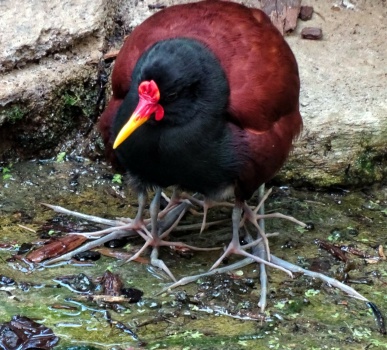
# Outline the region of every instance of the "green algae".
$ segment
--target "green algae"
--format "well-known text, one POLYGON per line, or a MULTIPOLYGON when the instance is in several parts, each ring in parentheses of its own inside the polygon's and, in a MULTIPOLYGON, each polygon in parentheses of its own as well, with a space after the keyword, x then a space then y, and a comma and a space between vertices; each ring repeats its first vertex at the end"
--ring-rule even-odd
POLYGON ((64 149, 73 149, 80 145, 75 141, 77 134, 83 134, 83 138, 89 133, 100 113, 97 109, 96 104, 100 92, 96 77, 92 73, 92 68, 85 70, 82 74, 67 80, 49 93, 43 94, 40 99, 36 97, 33 102, 29 97, 9 103, 0 108, 0 118, 2 146, 0 150, 0 159, 7 161, 13 161, 17 159, 30 159, 35 157, 46 158, 53 157, 58 147, 64 149), (62 140, 59 147, 58 140, 62 140))
POLYGON ((384 120, 380 125, 380 130, 372 135, 362 132, 336 135, 334 134, 327 136, 325 141, 320 140, 318 145, 315 139, 306 135, 295 145, 295 153, 290 155, 289 160, 282 168, 276 178, 279 181, 286 182, 290 181, 295 185, 303 187, 308 186, 312 188, 326 188, 339 186, 351 188, 365 186, 370 186, 375 183, 380 183, 386 180, 387 168, 387 150, 385 141, 387 138, 387 124, 384 120), (313 157, 309 156, 313 153, 313 157))
POLYGON ((28 112, 26 108, 20 104, 21 105, 17 104, 14 103, 6 108, 3 107, 0 111, 0 115, 2 115, 5 119, 7 121, 13 124, 21 120, 26 116, 28 112))

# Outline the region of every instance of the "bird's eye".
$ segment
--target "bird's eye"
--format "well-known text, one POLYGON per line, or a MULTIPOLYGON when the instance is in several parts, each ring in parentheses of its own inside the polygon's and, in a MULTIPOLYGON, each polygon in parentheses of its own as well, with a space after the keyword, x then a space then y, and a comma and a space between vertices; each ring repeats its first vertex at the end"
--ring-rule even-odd
POLYGON ((176 99, 178 96, 177 92, 172 92, 165 96, 164 100, 167 102, 171 102, 175 100, 176 100, 176 99))

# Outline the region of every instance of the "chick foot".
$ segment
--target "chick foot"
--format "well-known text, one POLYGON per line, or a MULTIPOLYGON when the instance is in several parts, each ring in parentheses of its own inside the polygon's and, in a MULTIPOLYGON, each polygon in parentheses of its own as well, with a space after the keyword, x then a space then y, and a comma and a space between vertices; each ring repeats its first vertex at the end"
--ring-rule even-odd
MULTIPOLYGON (((111 240, 124 237, 140 235, 146 241, 142 248, 127 261, 136 260, 147 247, 152 247, 151 260, 151 264, 162 269, 169 275, 172 280, 176 280, 172 273, 167 267, 162 260, 158 259, 159 247, 164 246, 172 246, 186 248, 199 251, 217 250, 221 248, 200 248, 188 245, 182 242, 171 242, 165 239, 173 229, 174 230, 187 210, 192 205, 187 201, 183 201, 164 210, 159 219, 159 203, 161 191, 158 189, 151 204, 150 213, 151 219, 144 219, 143 214, 147 199, 146 192, 139 193, 139 208, 135 219, 125 218, 112 220, 106 219, 69 210, 63 207, 42 203, 56 212, 63 214, 72 216, 95 223, 106 225, 110 227, 96 231, 79 233, 74 231, 70 234, 82 235, 91 240, 82 246, 70 252, 55 258, 46 261, 43 265, 48 266, 57 263, 61 261, 70 259, 75 255, 81 252, 95 248, 111 240)), ((197 229, 198 225, 187 225, 183 230, 197 229)))
POLYGON ((150 232, 146 226, 142 227, 142 230, 138 232, 145 241, 145 243, 141 249, 126 262, 128 262, 136 259, 150 246, 152 247, 151 260, 152 265, 161 269, 174 281, 177 281, 170 270, 162 260, 158 258, 159 252, 159 247, 165 246, 186 248, 197 251, 208 251, 220 249, 221 248, 201 248, 188 245, 182 242, 172 242, 165 239, 169 234, 178 224, 185 213, 190 206, 190 203, 186 202, 182 202, 178 205, 170 209, 164 219, 159 221, 158 218, 161 190, 157 190, 150 206, 151 224, 151 228, 150 232))

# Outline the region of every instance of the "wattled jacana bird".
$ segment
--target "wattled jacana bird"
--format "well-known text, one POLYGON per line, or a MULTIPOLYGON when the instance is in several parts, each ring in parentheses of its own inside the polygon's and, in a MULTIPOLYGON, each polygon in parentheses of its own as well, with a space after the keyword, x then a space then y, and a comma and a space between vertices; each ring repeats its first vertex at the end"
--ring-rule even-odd
POLYGON ((200 193, 211 200, 235 196, 232 218, 233 226, 233 238, 224 256, 232 252, 248 254, 240 247, 238 233, 242 210, 256 226, 255 216, 245 204, 261 184, 271 179, 284 163, 292 147, 292 141, 301 131, 302 121, 299 111, 299 91, 300 87, 297 64, 291 49, 264 13, 235 3, 219 1, 205 1, 196 3, 173 6, 154 14, 134 30, 125 42, 117 58, 112 76, 113 96, 100 120, 100 127, 109 156, 130 174, 133 186, 139 192, 140 206, 136 221, 141 224, 147 189, 157 188, 151 207, 152 232, 145 245, 157 246, 163 244, 157 233, 157 217, 161 188, 171 186, 200 193))
MULTIPOLYGON (((235 196, 232 216, 232 240, 223 257, 232 252, 244 255, 255 261, 262 262, 260 258, 245 252, 246 246, 241 247, 238 238, 242 212, 244 216, 242 222, 248 220, 259 230, 256 214, 245 204, 257 188, 272 178, 284 163, 292 147, 292 142, 302 129, 302 120, 299 111, 299 91, 300 87, 297 64, 291 50, 281 35, 262 11, 231 2, 215 1, 205 1, 169 7, 153 15, 134 30, 126 40, 117 58, 112 77, 113 95, 100 120, 100 127, 109 159, 129 173, 134 187, 139 192, 139 209, 136 219, 127 225, 120 221, 117 230, 136 229, 147 241, 144 247, 151 245, 156 247, 175 243, 163 241, 164 234, 159 237, 159 205, 161 189, 169 186, 201 193, 209 201, 235 196), (151 233, 142 222, 147 190, 151 188, 157 189, 151 205, 151 233)), ((267 259, 271 259, 278 267, 320 278, 362 300, 368 301, 351 288, 320 274, 305 270, 272 256, 264 249, 267 259)), ((109 225, 116 221, 98 220, 109 225)), ((49 206, 56 210, 69 213, 58 207, 49 206)), ((115 227, 98 233, 113 232, 115 227)), ((160 264, 165 270, 169 272, 165 265, 160 264)))

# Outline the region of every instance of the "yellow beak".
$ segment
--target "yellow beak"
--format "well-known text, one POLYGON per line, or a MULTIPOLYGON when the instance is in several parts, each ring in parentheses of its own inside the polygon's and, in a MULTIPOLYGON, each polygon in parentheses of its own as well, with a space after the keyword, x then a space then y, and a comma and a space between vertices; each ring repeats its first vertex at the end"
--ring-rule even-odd
POLYGON ((113 145, 113 149, 115 149, 123 142, 138 128, 148 120, 153 113, 155 113, 155 120, 158 121, 162 119, 164 115, 164 110, 162 106, 158 102, 160 98, 160 93, 156 83, 152 80, 153 81, 143 81, 139 86, 139 101, 137 106, 133 113, 126 124, 122 128, 119 132, 115 140, 113 145))
POLYGON ((113 145, 113 149, 115 149, 123 142, 139 127, 149 119, 150 115, 146 116, 138 114, 137 109, 137 107, 135 111, 132 115, 129 120, 122 128, 118 134, 113 145))

